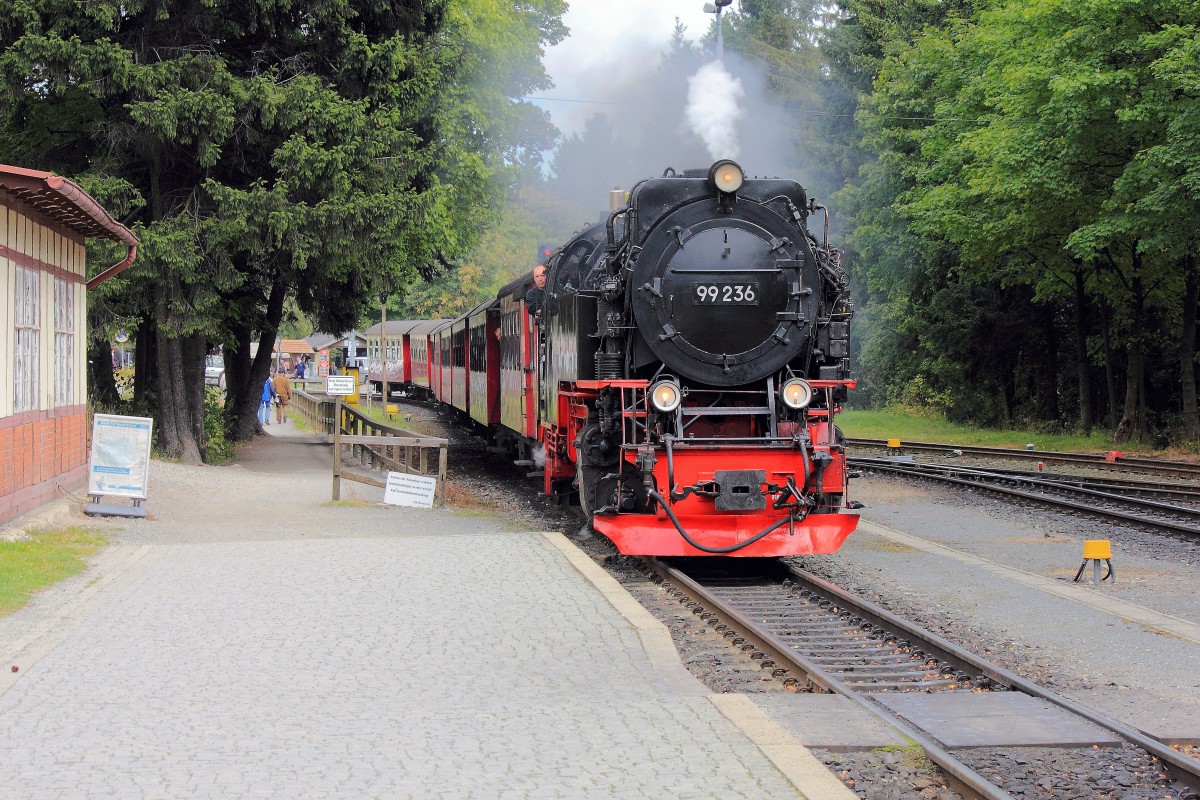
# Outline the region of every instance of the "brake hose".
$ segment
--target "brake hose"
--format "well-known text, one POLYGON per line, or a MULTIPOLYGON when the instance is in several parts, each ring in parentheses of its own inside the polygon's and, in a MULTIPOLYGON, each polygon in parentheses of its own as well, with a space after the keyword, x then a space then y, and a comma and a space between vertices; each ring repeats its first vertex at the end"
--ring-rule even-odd
POLYGON ((772 524, 749 539, 727 547, 719 548, 708 547, 697 542, 686 532, 664 498, 657 491, 652 489, 648 495, 659 504, 673 524, 687 543, 699 551, 715 554, 725 554, 735 552, 755 543, 794 518, 790 514, 772 524))

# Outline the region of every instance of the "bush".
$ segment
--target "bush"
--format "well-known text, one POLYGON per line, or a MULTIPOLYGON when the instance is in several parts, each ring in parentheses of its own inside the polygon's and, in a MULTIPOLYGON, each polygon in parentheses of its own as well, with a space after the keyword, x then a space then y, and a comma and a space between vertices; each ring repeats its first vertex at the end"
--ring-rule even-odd
POLYGON ((234 446, 228 435, 228 422, 224 406, 224 396, 218 387, 208 386, 205 390, 204 415, 204 461, 210 464, 220 464, 228 462, 233 458, 234 446))

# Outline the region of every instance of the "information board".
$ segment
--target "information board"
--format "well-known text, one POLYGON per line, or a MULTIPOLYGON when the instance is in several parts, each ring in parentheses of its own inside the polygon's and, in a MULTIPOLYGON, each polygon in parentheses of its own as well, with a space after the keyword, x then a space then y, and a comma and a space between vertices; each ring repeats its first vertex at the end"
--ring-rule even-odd
POLYGON ((334 376, 332 375, 327 377, 326 386, 326 394, 336 396, 349 396, 355 394, 355 377, 352 375, 334 376))
POLYGON ((143 500, 147 498, 147 493, 152 427, 153 419, 101 414, 95 414, 93 418, 92 442, 89 466, 88 495, 119 496, 143 500))
POLYGON ((436 478, 397 472, 388 472, 384 497, 384 503, 411 507, 432 508, 434 499, 437 482, 436 478))

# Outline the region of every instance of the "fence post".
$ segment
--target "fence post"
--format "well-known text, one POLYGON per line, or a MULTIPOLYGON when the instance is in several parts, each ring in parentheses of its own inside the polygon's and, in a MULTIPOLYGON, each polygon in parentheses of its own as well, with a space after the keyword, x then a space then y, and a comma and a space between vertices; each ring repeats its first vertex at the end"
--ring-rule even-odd
POLYGON ((444 444, 439 447, 439 459, 438 482, 439 504, 445 506, 447 486, 446 485, 446 478, 448 454, 448 446, 444 444))
POLYGON ((341 397, 339 394, 336 398, 333 430, 332 499, 335 503, 340 500, 340 483, 341 479, 340 454, 341 407, 342 403, 341 397))

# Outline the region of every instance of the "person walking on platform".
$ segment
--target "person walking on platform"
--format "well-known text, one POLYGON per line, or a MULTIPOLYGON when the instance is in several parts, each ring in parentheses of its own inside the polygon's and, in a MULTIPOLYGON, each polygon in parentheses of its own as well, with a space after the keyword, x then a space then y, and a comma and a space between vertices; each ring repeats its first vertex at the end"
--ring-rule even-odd
POLYGON ((275 395, 275 389, 269 375, 264 381, 260 403, 259 414, 258 414, 260 425, 270 425, 270 409, 272 401, 275 395))
POLYGON ((276 399, 276 421, 281 424, 287 421, 287 409, 292 396, 289 378, 285 369, 280 368, 277 372, 273 380, 273 388, 276 399))

